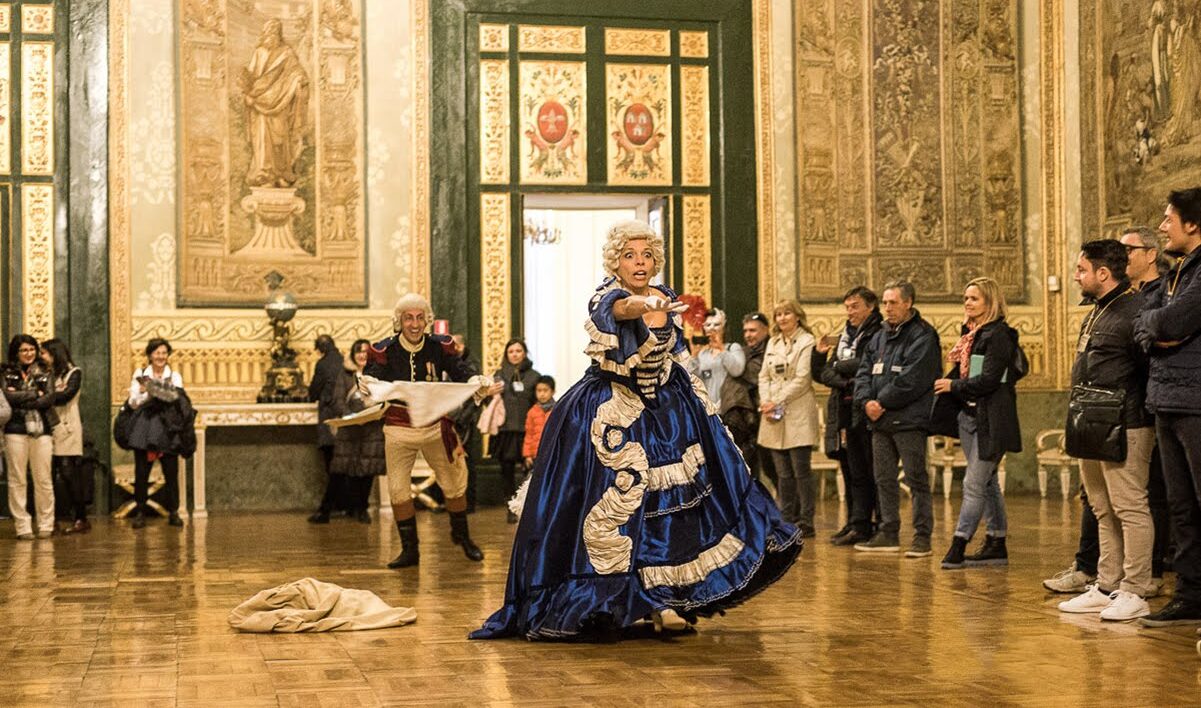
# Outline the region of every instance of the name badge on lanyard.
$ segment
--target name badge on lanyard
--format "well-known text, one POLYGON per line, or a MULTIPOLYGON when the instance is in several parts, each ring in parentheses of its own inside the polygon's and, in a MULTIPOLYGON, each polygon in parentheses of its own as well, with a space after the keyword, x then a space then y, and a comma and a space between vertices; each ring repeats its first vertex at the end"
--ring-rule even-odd
POLYGON ((513 382, 512 386, 512 390, 519 393, 524 391, 524 383, 519 380, 513 382))
POLYGON ((874 363, 874 364, 871 370, 872 375, 879 375, 884 373, 884 363, 881 361, 874 363))
POLYGON ((1079 337, 1077 348, 1077 353, 1083 353, 1087 349, 1091 334, 1084 334, 1079 337))

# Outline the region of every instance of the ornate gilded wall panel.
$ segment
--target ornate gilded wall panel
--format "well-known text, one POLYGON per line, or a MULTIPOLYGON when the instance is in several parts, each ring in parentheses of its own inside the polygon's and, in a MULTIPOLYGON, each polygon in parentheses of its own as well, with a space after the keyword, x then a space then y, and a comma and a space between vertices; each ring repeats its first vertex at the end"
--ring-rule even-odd
MULTIPOLYGON (((9 126, 12 117, 11 84, 11 44, 7 42, 0 42, 0 126, 9 126)), ((12 149, 11 130, 0 130, 0 175, 10 175, 12 170, 11 157, 12 149)))
POLYGON ((608 183, 614 185, 669 185, 672 180, 672 152, 671 73, 668 65, 611 63, 606 65, 606 105, 611 140, 608 144, 608 183))
POLYGON ((479 50, 482 52, 508 52, 509 48, 509 25, 481 23, 479 27, 479 50))
POLYGON ((964 280, 986 271, 995 273, 1015 301, 1025 297, 1026 279, 1020 182, 1020 124, 1016 48, 1016 13, 1009 0, 854 0, 801 0, 795 5, 799 255, 802 298, 822 300, 864 281, 879 288, 881 278, 904 277, 913 280, 924 299, 956 300, 964 280))
POLYGON ((55 161, 54 110, 54 43, 49 41, 24 41, 21 47, 22 60, 21 81, 21 131, 22 173, 26 175, 53 176, 55 161))
POLYGON ((510 236, 511 200, 507 193, 485 193, 480 195, 481 243, 481 315, 483 343, 481 360, 486 362, 499 361, 503 358, 505 344, 510 336, 511 328, 511 287, 510 236))
POLYGON ((587 113, 586 66, 584 62, 540 61, 524 61, 520 62, 520 110, 522 135, 521 182, 525 184, 585 184, 587 180, 587 113))
POLYGON ((510 106, 509 60, 480 59, 480 105, 480 182, 487 184, 504 184, 510 181, 510 106))
POLYGON ((309 0, 299 13, 295 2, 266 6, 268 19, 239 4, 183 3, 178 16, 181 165, 179 290, 181 304, 257 304, 263 296, 263 277, 274 269, 287 277, 287 287, 308 303, 358 303, 366 301, 362 55, 361 1, 309 0))
POLYGON ((22 12, 22 33, 27 35, 31 34, 38 35, 52 35, 54 31, 54 6, 50 4, 23 4, 21 8, 22 12))
POLYGON ((620 55, 645 56, 671 56, 671 30, 637 29, 630 29, 606 27, 604 32, 605 36, 605 54, 620 55))
POLYGON ((21 186, 22 242, 22 331, 40 340, 54 335, 55 320, 54 309, 54 269, 55 261, 54 238, 54 188, 52 184, 38 184, 26 183, 21 186))
POLYGON ((12 22, 12 7, 10 3, 0 3, 0 33, 7 33, 11 32, 12 22))
POLYGON ((413 161, 411 212, 410 264, 412 269, 411 290, 431 297, 429 256, 431 244, 430 196, 430 142, 429 121, 430 71, 430 35, 429 0, 409 0, 413 35, 411 41, 413 62, 411 66, 413 111, 412 137, 413 161))
POLYGON ((776 205, 774 172, 775 162, 772 123, 774 115, 772 83, 773 71, 771 44, 772 26, 769 0, 752 0, 754 70, 755 74, 754 89, 757 170, 756 174, 758 235, 759 305, 764 308, 770 308, 777 298, 777 246, 775 210, 776 205))
POLYGON ((708 186, 710 182, 710 130, 709 71, 708 66, 682 65, 680 69, 682 114, 681 118, 682 136, 682 181, 685 186, 708 186))
POLYGON ((711 226, 711 198, 706 195, 684 195, 683 200, 683 228, 684 272, 683 293, 702 295, 706 302, 712 302, 712 291, 711 276, 712 268, 711 255, 712 251, 711 226))
POLYGON ((545 53, 564 53, 583 54, 586 49, 586 39, 584 27, 565 26, 521 25, 518 28, 518 52, 545 53))
POLYGON ((709 33, 705 31, 679 31, 679 38, 680 56, 684 58, 708 58, 709 54, 709 47, 708 45, 709 33))

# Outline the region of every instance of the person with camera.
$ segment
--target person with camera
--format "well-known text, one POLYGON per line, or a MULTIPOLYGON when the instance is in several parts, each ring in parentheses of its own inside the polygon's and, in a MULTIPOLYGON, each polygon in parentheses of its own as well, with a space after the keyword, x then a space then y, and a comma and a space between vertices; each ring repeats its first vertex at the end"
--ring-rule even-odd
POLYGON ((727 321, 725 313, 719 309, 711 309, 706 312, 706 317, 703 324, 704 335, 691 339, 691 357, 688 364, 689 372, 700 378, 712 403, 721 410, 723 387, 728 378, 738 376, 743 373, 746 363, 746 359, 741 347, 736 343, 724 344, 724 333, 727 321))
POLYGON ((844 295, 843 302, 847 318, 843 331, 817 341, 813 358, 814 377, 832 389, 827 401, 826 427, 824 444, 828 456, 839 460, 846 490, 847 522, 831 539, 831 543, 842 547, 870 540, 874 530, 872 518, 876 507, 876 491, 871 452, 871 435, 863 413, 856 414, 853 404, 854 384, 863 350, 883 324, 876 293, 863 286, 855 286, 844 295))
POLYGON ((815 533, 814 519, 817 491, 816 479, 811 472, 811 458, 813 447, 818 441, 818 419, 815 394, 813 389, 811 360, 815 339, 807 324, 804 310, 796 300, 784 300, 777 304, 773 312, 774 323, 765 354, 759 380, 760 408, 762 415, 758 442, 761 447, 770 450, 777 474, 778 486, 778 503, 784 520, 798 525, 804 537, 813 537, 815 533))
POLYGON ((1146 488, 1155 433, 1144 407, 1148 360, 1133 336, 1133 322, 1144 302, 1138 290, 1132 287, 1126 274, 1127 253, 1122 243, 1112 239, 1098 239, 1084 243, 1077 261, 1074 279, 1092 309, 1081 325, 1071 377, 1072 386, 1065 437, 1066 452, 1080 459, 1081 477, 1091 506, 1098 522, 1100 547, 1096 581, 1081 594, 1057 605, 1065 613, 1099 613, 1101 620, 1125 621, 1150 614, 1145 598, 1156 593, 1151 574, 1153 529, 1146 488))
POLYGON ((39 344, 35 338, 27 334, 18 334, 9 343, 7 364, 3 370, 3 392, 12 410, 12 415, 4 427, 9 509, 15 521, 17 539, 30 541, 35 537, 31 517, 27 509, 27 469, 32 474, 37 522, 37 538, 49 538, 55 529, 55 505, 52 475, 52 458, 53 454, 52 429, 58 421, 54 408, 54 384, 51 376, 39 359, 39 344))

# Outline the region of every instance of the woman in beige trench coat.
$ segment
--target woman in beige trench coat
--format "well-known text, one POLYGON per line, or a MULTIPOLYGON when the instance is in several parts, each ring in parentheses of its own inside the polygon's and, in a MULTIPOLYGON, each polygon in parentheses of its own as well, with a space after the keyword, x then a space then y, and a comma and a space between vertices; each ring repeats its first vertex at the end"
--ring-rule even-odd
POLYGON ((815 339, 807 325, 804 310, 796 300, 785 300, 776 305, 773 315, 772 335, 767 346, 759 379, 762 420, 759 428, 758 445, 770 451, 778 473, 778 501, 784 519, 799 525, 805 538, 815 535, 814 519, 816 492, 816 478, 812 475, 810 466, 812 451, 819 439, 818 415, 810 365, 815 339))

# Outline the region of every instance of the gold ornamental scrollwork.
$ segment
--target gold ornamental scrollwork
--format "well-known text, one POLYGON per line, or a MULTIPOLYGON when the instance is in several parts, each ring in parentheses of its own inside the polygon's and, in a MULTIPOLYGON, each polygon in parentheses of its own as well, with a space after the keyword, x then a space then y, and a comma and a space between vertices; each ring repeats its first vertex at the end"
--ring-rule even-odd
POLYGON ((569 26, 519 25, 518 30, 518 52, 583 54, 586 50, 585 27, 569 26))
POLYGON ((682 31, 679 32, 679 50, 681 58, 694 58, 701 59, 708 58, 709 54, 709 33, 706 31, 682 31))
POLYGON ((774 305, 777 294, 774 187, 774 143, 772 133, 773 108, 772 101, 771 25, 769 0, 752 0, 754 71, 754 102, 757 166, 756 170, 759 285, 758 299, 761 308, 769 309, 774 305))
POLYGON ((481 193, 481 263, 482 285, 481 291, 482 359, 486 366, 501 360, 504 354, 504 348, 511 331, 510 225, 511 215, 511 201, 508 193, 481 193))
POLYGON ((668 65, 611 63, 606 65, 606 110, 609 122, 608 163, 608 182, 612 185, 669 185, 672 181, 672 146, 671 71, 668 65))
POLYGON ((584 62, 542 61, 521 61, 520 66, 520 105, 522 141, 521 162, 521 180, 523 184, 585 184, 587 180, 587 109, 586 66, 584 62))
POLYGON ((710 129, 709 70, 708 66, 682 65, 680 69, 681 81, 681 100, 682 106, 681 127, 683 140, 682 151, 682 181, 685 186, 708 186, 710 182, 710 129))
POLYGON ((55 155, 54 136, 54 43, 49 41, 27 41, 22 43, 21 94, 21 128, 22 172, 26 175, 50 176, 54 174, 55 155))
POLYGON ((54 311, 54 188, 52 184, 37 184, 25 183, 21 189, 22 238, 22 267, 23 331, 40 340, 54 335, 55 318, 54 311))
POLYGON ((481 23, 479 27, 479 52, 509 52, 509 25, 481 23))
POLYGON ((430 209, 430 143, 429 120, 430 29, 429 0, 410 0, 412 19, 412 65, 411 69, 413 106, 412 145, 414 158, 412 180, 410 257, 412 290, 429 298, 431 293, 429 252, 431 248, 430 209))
POLYGON ((10 3, 0 3, 0 33, 10 33, 12 28, 12 7, 10 3))
POLYGON ((111 366, 110 371, 111 402, 118 406, 124 401, 135 360, 130 352, 131 316, 132 311, 130 250, 131 238, 129 172, 129 92, 128 81, 129 25, 129 0, 110 0, 108 16, 109 44, 109 78, 108 101, 109 109, 108 142, 109 174, 108 181, 109 259, 109 313, 111 366))
POLYGON ((711 227, 711 198, 707 195, 684 195, 683 200, 684 293, 704 296, 706 302, 712 302, 711 274, 712 270, 711 255, 712 250, 711 227))
POLYGON ((480 63, 479 79, 480 83, 480 182, 486 184, 504 184, 510 182, 510 107, 509 60, 482 59, 480 63))
MULTIPOLYGON (((11 44, 7 42, 0 42, 0 125, 5 126, 10 125, 12 114, 11 91, 12 80, 11 73, 11 44)), ((11 157, 12 149, 11 130, 0 130, 0 175, 10 175, 12 170, 11 157)))
POLYGON ((636 29, 629 29, 606 27, 604 32, 605 40, 605 53, 612 55, 645 56, 670 56, 671 52, 670 30, 636 29))

